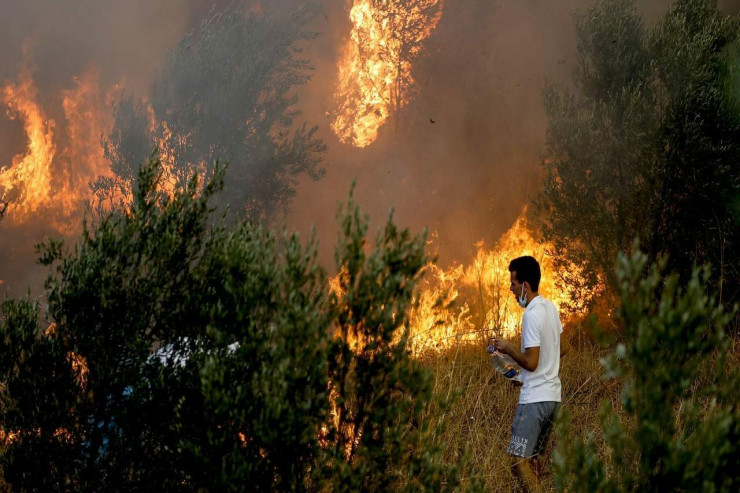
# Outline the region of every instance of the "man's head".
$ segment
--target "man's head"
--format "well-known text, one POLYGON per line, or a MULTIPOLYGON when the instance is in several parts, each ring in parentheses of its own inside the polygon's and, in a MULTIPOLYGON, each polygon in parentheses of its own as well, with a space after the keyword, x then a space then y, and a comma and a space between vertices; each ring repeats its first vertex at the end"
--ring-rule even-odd
POLYGON ((509 270, 511 274, 511 282, 510 289, 516 298, 526 298, 527 303, 533 298, 532 293, 538 292, 541 275, 540 266, 536 259, 530 256, 522 256, 511 261, 509 265, 509 270))

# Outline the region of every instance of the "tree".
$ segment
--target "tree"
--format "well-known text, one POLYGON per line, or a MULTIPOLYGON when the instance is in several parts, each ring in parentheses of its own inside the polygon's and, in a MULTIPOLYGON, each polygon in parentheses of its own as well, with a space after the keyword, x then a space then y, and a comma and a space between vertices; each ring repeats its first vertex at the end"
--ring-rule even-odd
POLYGON ((622 384, 623 414, 605 402, 600 414, 606 450, 597 455, 592 438, 574 437, 570 434, 567 417, 558 424, 560 436, 568 436, 568 440, 559 440, 555 459, 556 483, 559 491, 598 491, 609 492, 648 491, 737 491, 740 482, 737 472, 740 461, 740 408, 737 397, 740 387, 740 372, 728 360, 728 351, 733 340, 724 332, 734 313, 725 311, 717 298, 706 294, 705 287, 710 275, 708 269, 695 269, 684 288, 677 274, 665 277, 666 260, 648 268, 648 257, 636 249, 630 257, 620 255, 617 272, 621 302, 619 313, 624 323, 625 337, 607 360, 605 377, 619 380, 622 384))
MULTIPOLYGON (((264 12, 245 11, 244 2, 236 2, 221 11, 213 11, 200 27, 184 37, 168 55, 161 71, 151 86, 149 97, 151 111, 125 97, 115 107, 115 126, 103 145, 116 176, 130 187, 131 180, 153 147, 159 147, 172 182, 184 185, 193 170, 211 174, 215 160, 228 161, 227 188, 221 198, 239 210, 267 217, 286 209, 295 192, 298 177, 305 174, 316 180, 323 176, 322 155, 326 147, 316 135, 317 127, 302 126, 293 128, 300 113, 295 107, 297 99, 293 89, 309 80, 310 62, 301 56, 300 43, 316 36, 305 28, 317 13, 317 5, 308 3, 283 14, 275 3, 264 6, 264 12), (142 145, 148 140, 147 150, 142 153, 142 145)), ((109 190, 111 182, 102 181, 96 189, 109 190)))
POLYGON ((733 51, 740 41, 740 23, 738 19, 724 16, 716 8, 716 1, 679 1, 657 27, 652 43, 661 84, 657 95, 666 108, 660 135, 658 178, 660 187, 657 204, 651 222, 654 233, 648 250, 654 259, 659 252, 669 252, 670 267, 688 278, 692 266, 710 262, 715 283, 722 298, 724 284, 729 290, 723 298, 732 302, 737 298, 740 278, 740 256, 738 252, 740 217, 731 205, 740 191, 740 112, 735 104, 737 96, 728 92, 733 51), (686 46, 676 53, 675 46, 686 46))
POLYGON ((170 193, 160 192, 163 168, 156 159, 140 169, 131 207, 102 216, 93 231, 86 226, 72 252, 55 240, 40 246, 41 262, 54 266, 46 286, 52 330, 41 330, 37 305, 29 301, 5 301, 0 328, 0 420, 6 443, 0 459, 5 480, 16 490, 125 490, 238 491, 261 489, 282 491, 368 488, 453 489, 461 468, 441 462, 438 425, 421 420, 422 411, 433 398, 431 376, 405 350, 405 316, 413 286, 425 262, 424 239, 388 223, 371 252, 364 250, 368 220, 350 203, 336 254, 344 273, 341 294, 330 294, 323 270, 316 263, 315 241, 303 245, 295 234, 279 236, 249 222, 239 221, 231 227, 213 219, 212 199, 221 186, 225 170, 218 166, 209 180, 201 183, 196 175, 170 193))
MULTIPOLYGON (((331 420, 327 428, 326 439, 329 444, 320 474, 327 478, 335 491, 452 491, 459 488, 459 473, 467 468, 464 460, 461 468, 441 462, 440 425, 423 420, 424 407, 434 400, 443 410, 448 403, 434 394, 432 375, 412 358, 408 346, 409 324, 408 315, 415 286, 429 260, 425 252, 426 235, 412 236, 408 230, 400 230, 392 223, 392 213, 383 230, 378 233, 373 249, 368 249, 365 239, 370 218, 363 215, 350 196, 349 204, 340 215, 342 236, 335 253, 339 273, 331 299, 334 328, 339 337, 334 339, 329 361, 330 392, 334 399, 331 420)), ((475 490, 479 485, 474 482, 467 486, 475 490)))
POLYGON ((337 104, 337 115, 332 126, 343 142, 352 142, 362 148, 376 139, 378 127, 390 116, 394 116, 395 130, 398 134, 402 108, 413 94, 412 62, 420 55, 423 41, 435 27, 441 16, 441 2, 437 0, 410 0, 401 2, 394 0, 367 0, 355 3, 351 13, 351 19, 354 24, 350 44, 340 71, 339 87, 336 94, 337 104))
POLYGON ((653 261, 663 252, 669 253, 670 269, 689 279, 693 265, 711 262, 716 284, 738 285, 737 257, 738 219, 730 205, 740 186, 740 169, 735 164, 740 158, 740 122, 728 90, 728 50, 739 37, 737 20, 720 14, 713 2, 705 0, 678 0, 654 28, 646 28, 632 0, 602 1, 575 17, 579 52, 575 94, 550 87, 545 90, 545 107, 548 117, 546 177, 537 203, 546 239, 552 242, 556 259, 564 266, 571 262, 578 267, 577 279, 592 289, 601 279, 614 291, 618 285, 610 265, 618 252, 629 250, 632 239, 639 235, 653 261))
POLYGON ((105 158, 110 161, 112 176, 101 176, 93 183, 92 188, 96 196, 95 205, 102 207, 101 214, 113 207, 122 208, 127 200, 133 197, 139 165, 143 162, 143 158, 150 155, 156 144, 150 126, 145 106, 140 102, 135 101, 132 94, 124 94, 113 107, 113 117, 115 123, 109 135, 101 140, 105 158))
POLYGON ((437 0, 415 0, 400 2, 393 0, 371 0, 372 17, 379 28, 387 37, 386 42, 378 47, 380 59, 393 67, 391 75, 392 83, 388 91, 381 91, 389 98, 386 102, 393 112, 397 132, 402 107, 412 95, 413 79, 411 72, 412 63, 420 54, 423 48, 422 43, 436 25, 441 15, 441 2, 437 0))

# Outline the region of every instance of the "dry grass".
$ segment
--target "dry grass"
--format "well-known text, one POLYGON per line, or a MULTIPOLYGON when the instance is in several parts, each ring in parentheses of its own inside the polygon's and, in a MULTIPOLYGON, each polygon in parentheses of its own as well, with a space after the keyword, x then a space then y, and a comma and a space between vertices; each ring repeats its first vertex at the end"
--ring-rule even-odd
MULTIPOLYGON (((434 408, 429 410, 432 417, 443 421, 445 427, 443 439, 446 457, 453 462, 459 459, 467 448, 471 456, 474 473, 483 477, 486 491, 495 492, 517 491, 517 483, 510 470, 507 452, 513 418, 518 401, 519 390, 493 369, 489 361, 484 339, 477 345, 460 345, 442 353, 428 353, 420 359, 434 373, 436 390, 448 396, 457 396, 451 408, 444 414, 434 408)), ((572 350, 562 359, 560 375, 563 387, 562 396, 562 407, 568 411, 572 435, 579 437, 591 434, 597 455, 603 457, 610 452, 604 441, 599 415, 603 402, 619 411, 622 407, 620 382, 616 380, 605 380, 599 360, 609 352, 596 345, 586 337, 571 337, 572 350)), ((553 491, 552 451, 556 442, 567 438, 554 435, 538 466, 545 491, 553 491)), ((729 329, 731 344, 727 363, 734 367, 740 366, 740 332, 729 329)), ((734 322, 736 330, 740 322, 739 316, 734 322)), ((701 385, 702 377, 696 381, 701 385)))
MULTIPOLYGON (((511 432, 511 426, 519 396, 519 390, 494 370, 489 361, 484 342, 479 345, 459 345, 444 353, 429 354, 421 360, 434 372, 436 390, 448 396, 456 396, 454 403, 444 415, 437 410, 429 410, 446 425, 443 440, 446 457, 454 462, 459 459, 467 448, 471 456, 474 472, 483 478, 487 492, 508 492, 517 490, 516 481, 510 470, 507 450, 511 432)), ((598 415, 601 403, 606 398, 618 407, 620 391, 615 381, 605 381, 599 359, 604 353, 588 341, 576 346, 562 359, 561 376, 563 387, 563 408, 567 409, 571 418, 572 430, 577 433, 585 431, 593 432, 597 445, 601 444, 598 415)), ((553 489, 552 467, 551 462, 553 443, 560 438, 554 436, 538 466, 543 484, 548 491, 553 489)))

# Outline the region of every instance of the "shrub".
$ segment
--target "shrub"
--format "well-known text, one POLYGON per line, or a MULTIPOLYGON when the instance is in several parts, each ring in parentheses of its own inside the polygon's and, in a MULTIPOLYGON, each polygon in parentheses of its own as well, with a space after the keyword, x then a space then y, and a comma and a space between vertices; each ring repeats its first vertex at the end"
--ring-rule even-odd
POLYGON ((435 398, 430 373, 412 360, 406 346, 406 312, 416 280, 426 262, 424 237, 397 228, 390 219, 371 250, 365 242, 368 220, 351 200, 344 214, 337 252, 340 290, 330 295, 324 272, 317 264, 314 239, 304 246, 296 235, 277 235, 245 221, 227 228, 223 219, 214 218, 210 201, 222 186, 223 168, 219 167, 209 181, 200 185, 195 175, 171 195, 158 191, 163 169, 155 159, 141 169, 130 210, 105 214, 93 230, 87 227, 71 253, 55 240, 40 246, 41 262, 54 265, 47 284, 50 330, 39 327, 39 307, 28 301, 5 301, 0 326, 0 418, 6 443, 0 460, 6 481, 16 490, 156 490, 283 491, 418 489, 450 490, 457 487, 460 468, 442 462, 438 426, 423 420, 422 409, 435 398))
MULTIPOLYGON (((622 380, 624 415, 608 405, 603 406, 600 419, 607 450, 598 457, 591 438, 560 440, 555 462, 557 487, 561 491, 737 491, 740 480, 737 471, 740 464, 740 413, 737 396, 740 389, 740 372, 726 363, 730 341, 723 331, 734 315, 726 312, 716 298, 705 293, 709 269, 695 269, 688 283, 682 286, 677 275, 664 276, 665 260, 649 268, 647 257, 636 249, 631 257, 619 255, 617 275, 621 297, 620 315, 625 327, 624 342, 619 343, 606 361, 606 377, 622 380)), ((559 422, 559 435, 569 436, 568 417, 559 422)))

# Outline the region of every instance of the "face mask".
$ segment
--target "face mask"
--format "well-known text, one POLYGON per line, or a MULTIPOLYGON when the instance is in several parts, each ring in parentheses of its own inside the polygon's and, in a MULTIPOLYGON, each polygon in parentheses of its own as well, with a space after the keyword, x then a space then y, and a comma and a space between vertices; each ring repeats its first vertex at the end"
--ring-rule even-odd
POLYGON ((527 304, 527 300, 525 295, 524 294, 524 286, 522 286, 521 294, 518 300, 519 305, 523 308, 525 308, 527 304))

